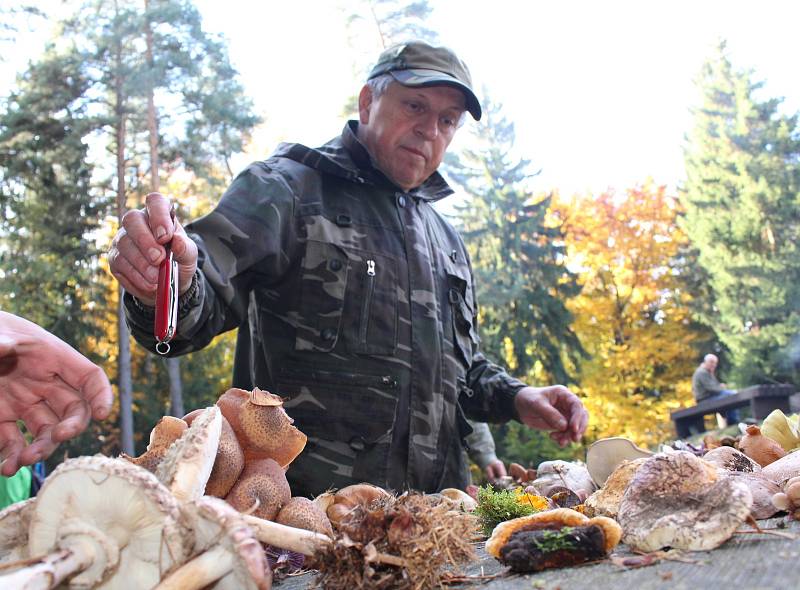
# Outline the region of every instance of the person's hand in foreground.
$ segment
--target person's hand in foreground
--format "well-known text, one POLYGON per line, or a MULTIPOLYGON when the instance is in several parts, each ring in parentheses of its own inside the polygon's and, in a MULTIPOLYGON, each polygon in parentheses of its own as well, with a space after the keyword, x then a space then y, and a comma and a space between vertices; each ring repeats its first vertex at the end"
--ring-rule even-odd
POLYGON ((488 481, 492 482, 498 480, 498 479, 507 475, 506 467, 502 461, 497 459, 488 464, 485 468, 484 471, 488 481))
POLYGON ((561 446, 565 446, 571 442, 578 442, 585 431, 588 423, 588 413, 579 398, 567 388, 561 385, 541 387, 525 387, 519 391, 514 401, 521 422, 531 427, 551 432, 550 437, 561 446))
POLYGON ((49 456, 60 443, 81 433, 88 425, 90 418, 101 420, 109 415, 113 399, 113 393, 107 377, 101 369, 60 339, 35 324, 6 312, 0 312, 0 475, 11 476, 23 465, 30 465, 49 456), (28 446, 17 424, 18 419, 22 421, 34 438, 28 446))
POLYGON ((179 284, 179 292, 183 295, 190 287, 197 264, 198 252, 196 244, 185 232, 178 220, 170 218, 171 201, 159 193, 151 193, 147 195, 145 208, 140 210, 130 210, 124 215, 121 228, 114 238, 108 255, 110 271, 126 291, 146 305, 154 306, 157 287, 159 265, 166 255, 164 245, 169 242, 175 260, 178 264, 179 284))

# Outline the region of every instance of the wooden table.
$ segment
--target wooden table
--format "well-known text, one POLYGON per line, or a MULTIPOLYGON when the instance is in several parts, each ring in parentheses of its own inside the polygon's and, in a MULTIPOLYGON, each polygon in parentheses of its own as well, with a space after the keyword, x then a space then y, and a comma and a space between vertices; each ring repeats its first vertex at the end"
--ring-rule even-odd
MULTIPOLYGON (((777 590, 792 590, 800 588, 800 524, 785 517, 759 521, 759 525, 764 528, 776 527, 779 522, 787 522, 787 528, 783 530, 797 536, 794 540, 759 534, 737 534, 717 550, 706 552, 684 553, 679 556, 685 561, 662 560, 652 565, 638 568, 626 568, 615 565, 608 560, 600 563, 524 575, 502 575, 481 583, 463 583, 450 587, 455 589, 506 590, 777 590)), ((463 570, 466 575, 495 574, 505 572, 506 568, 484 552, 482 544, 478 547, 479 559, 463 570)), ((276 582, 273 587, 277 590, 306 590, 314 587, 314 575, 309 573, 276 582)), ((613 555, 624 556, 633 554, 624 546, 619 546, 613 555)))

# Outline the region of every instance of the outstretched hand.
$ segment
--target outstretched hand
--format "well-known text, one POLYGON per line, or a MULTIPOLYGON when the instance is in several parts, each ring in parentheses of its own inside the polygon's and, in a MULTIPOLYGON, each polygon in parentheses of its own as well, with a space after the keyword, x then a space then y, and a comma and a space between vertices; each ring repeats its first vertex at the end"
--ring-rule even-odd
POLYGON ((108 379, 101 369, 60 339, 33 323, 8 313, 0 312, 0 462, 0 475, 12 476, 20 466, 33 464, 49 456, 60 443, 81 433, 88 425, 90 418, 103 419, 109 415, 113 399, 113 395, 108 379), (17 424, 18 420, 23 422, 34 438, 28 446, 17 424))
POLYGON ((525 387, 519 391, 515 399, 515 406, 521 422, 531 427, 551 432, 550 437, 562 447, 571 442, 578 442, 585 431, 588 423, 588 413, 579 398, 567 388, 561 385, 541 387, 525 387))

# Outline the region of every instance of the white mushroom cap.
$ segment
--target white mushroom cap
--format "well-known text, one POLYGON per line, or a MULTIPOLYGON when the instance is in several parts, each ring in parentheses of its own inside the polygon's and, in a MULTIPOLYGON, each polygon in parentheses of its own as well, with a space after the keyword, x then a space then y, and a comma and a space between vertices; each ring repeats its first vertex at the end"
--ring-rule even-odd
POLYGON ((780 486, 776 483, 769 479, 760 472, 752 473, 748 472, 724 471, 725 475, 732 478, 736 481, 743 483, 747 486, 753 498, 753 504, 751 508, 751 514, 754 519, 758 520, 772 517, 779 510, 775 506, 772 501, 773 496, 782 491, 780 486))
POLYGON ((168 487, 179 501, 188 501, 196 499, 203 495, 215 461, 222 428, 222 416, 218 407, 211 406, 195 417, 188 429, 170 446, 156 471, 156 475, 161 482, 168 487))
POLYGON ((43 555, 75 544, 100 553, 103 558, 71 580, 72 584, 101 589, 151 588, 160 580, 163 574, 185 559, 188 552, 185 543, 186 533, 179 523, 181 518, 176 500, 158 481, 153 474, 124 460, 96 456, 71 459, 61 464, 46 480, 36 499, 29 529, 29 550, 31 555, 43 555), (104 561, 111 569, 100 571, 103 565, 104 561))
POLYGON ((624 531, 623 541, 635 549, 643 551, 655 551, 665 547, 697 551, 713 549, 725 542, 750 514, 753 499, 748 487, 742 483, 720 474, 717 467, 685 451, 670 453, 659 453, 647 460, 638 470, 625 492, 620 508, 618 519, 624 531))
POLYGON ((28 557, 28 532, 30 519, 36 498, 30 498, 27 500, 10 505, 0 512, 0 563, 12 562, 28 557))
POLYGON ((773 481, 781 485, 793 477, 800 476, 800 451, 796 450, 773 462, 762 469, 763 474, 773 481))
POLYGON ((241 514, 222 500, 207 496, 182 506, 182 510, 194 533, 196 557, 186 563, 160 583, 156 590, 191 590, 209 587, 215 590, 267 590, 271 589, 272 575, 263 548, 255 537, 254 532, 244 521, 241 514))
POLYGON ((587 469, 594 483, 599 486, 603 486, 606 480, 617 468, 624 461, 630 461, 641 458, 646 458, 654 455, 651 451, 638 447, 631 441, 622 437, 612 437, 594 441, 587 451, 586 462, 587 469))
POLYGON ((548 491, 553 487, 558 486, 566 487, 577 494, 582 490, 587 496, 597 489, 584 463, 557 460, 541 462, 537 468, 537 477, 532 483, 537 490, 543 495, 547 495, 548 491))

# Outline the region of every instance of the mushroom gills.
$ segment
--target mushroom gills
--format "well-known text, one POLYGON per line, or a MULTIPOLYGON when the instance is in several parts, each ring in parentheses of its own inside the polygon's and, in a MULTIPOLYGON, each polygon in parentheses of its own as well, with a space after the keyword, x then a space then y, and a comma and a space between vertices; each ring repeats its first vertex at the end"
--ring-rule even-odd
POLYGON ((545 569, 565 567, 604 558, 606 554, 605 549, 605 532, 600 526, 593 524, 584 526, 536 529, 528 530, 524 529, 514 532, 500 551, 500 561, 516 572, 537 572, 545 569))

